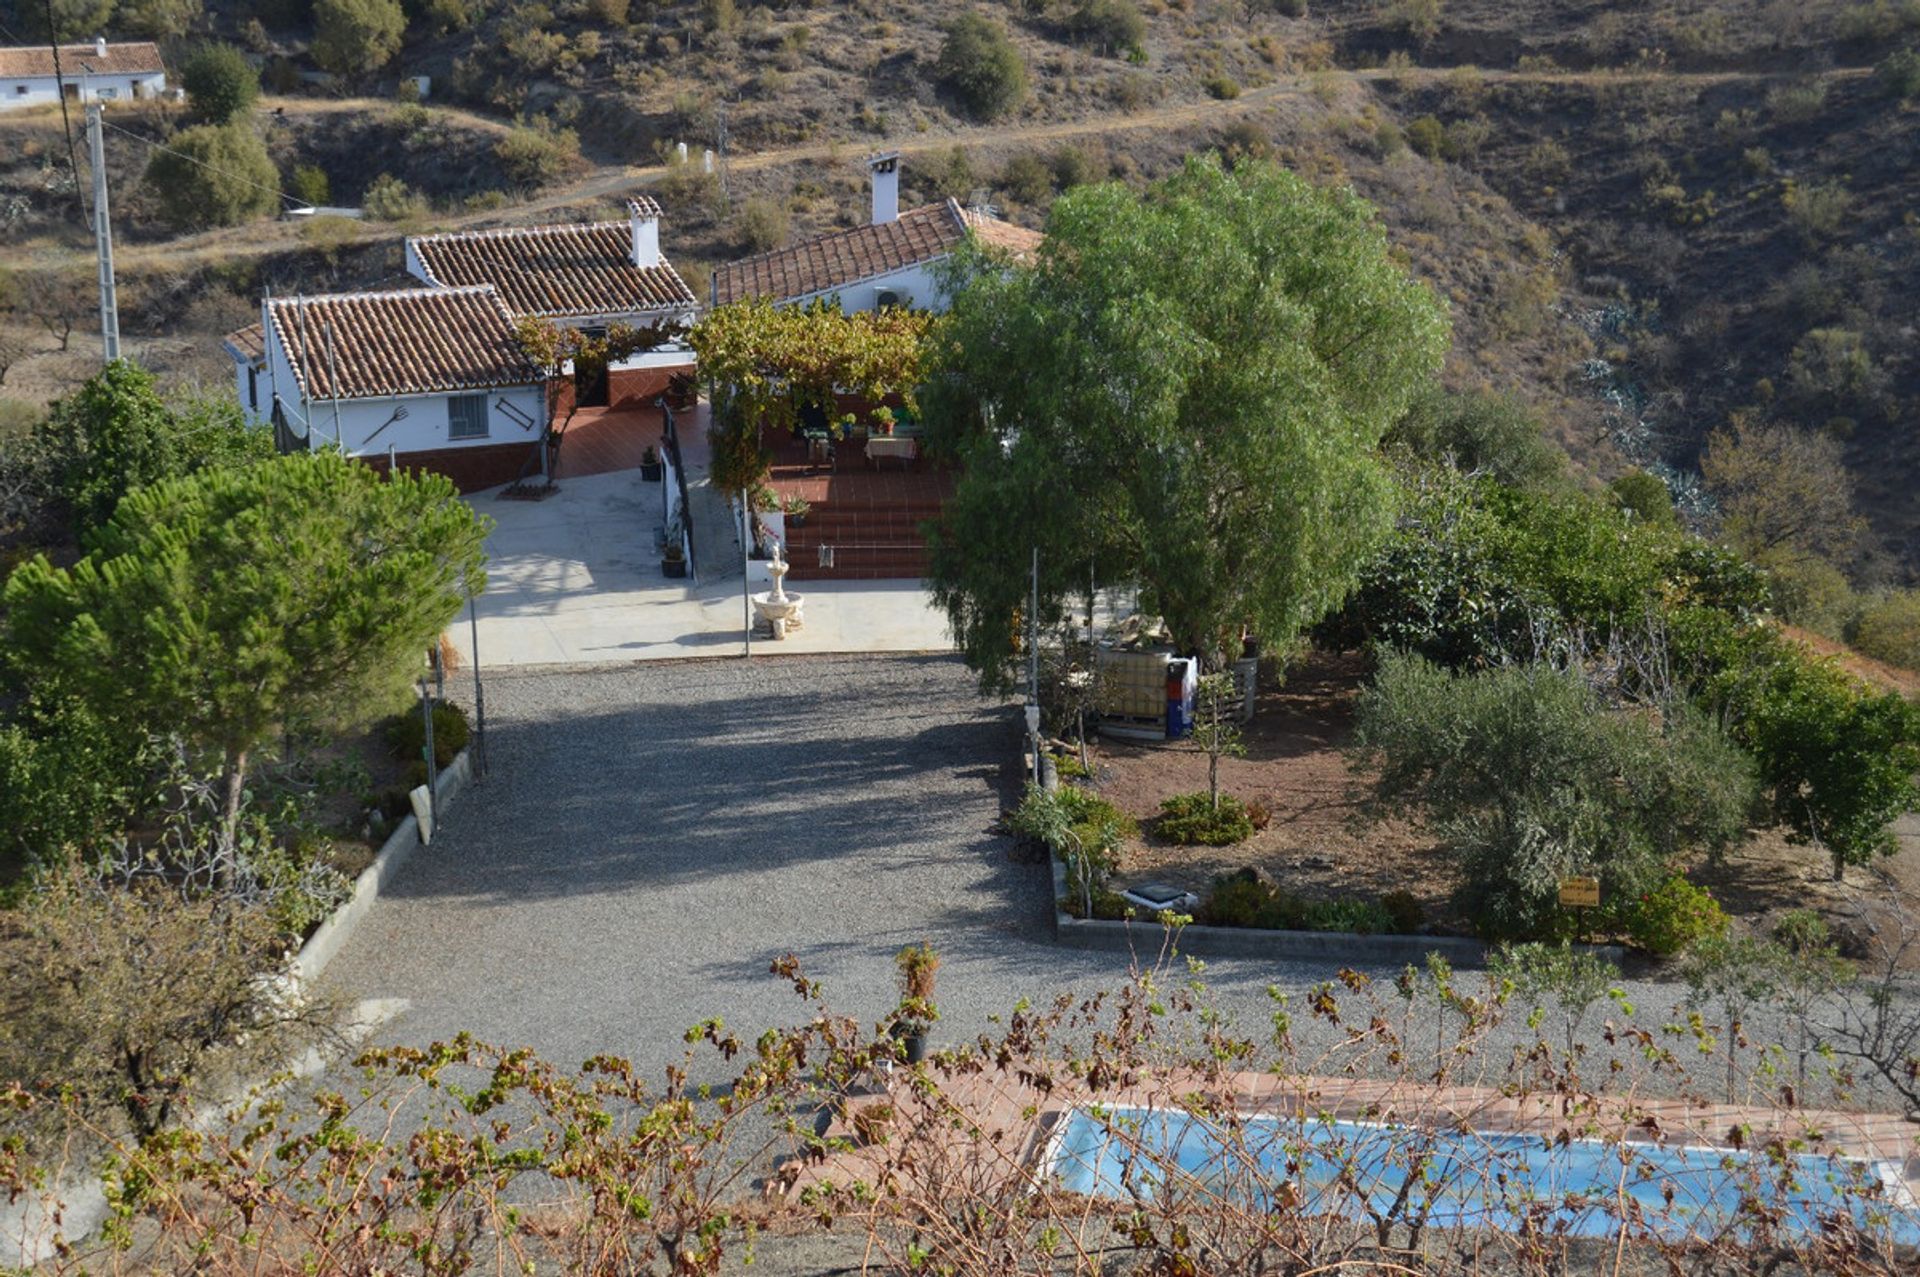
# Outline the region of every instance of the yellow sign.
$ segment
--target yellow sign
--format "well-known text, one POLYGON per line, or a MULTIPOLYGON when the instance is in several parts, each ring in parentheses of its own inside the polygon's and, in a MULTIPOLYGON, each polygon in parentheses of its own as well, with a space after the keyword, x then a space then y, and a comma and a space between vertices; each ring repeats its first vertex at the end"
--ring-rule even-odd
POLYGON ((1600 902, 1600 886, 1598 878, 1587 876, 1571 876, 1561 880, 1559 887, 1559 903, 1564 907, 1597 907, 1600 902))

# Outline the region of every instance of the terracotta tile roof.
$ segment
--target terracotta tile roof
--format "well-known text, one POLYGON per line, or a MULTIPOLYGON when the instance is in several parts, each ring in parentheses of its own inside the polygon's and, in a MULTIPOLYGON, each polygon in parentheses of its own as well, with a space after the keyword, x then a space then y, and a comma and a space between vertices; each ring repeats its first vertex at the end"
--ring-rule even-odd
POLYGON ((223 340, 223 346, 235 359, 257 364, 264 359, 265 349, 264 330, 261 324, 255 323, 229 333, 223 340))
MULTIPOLYGON (((160 73, 165 70, 157 45, 152 42, 117 42, 108 44, 105 56, 99 56, 93 43, 60 45, 60 70, 65 77, 76 78, 82 73, 128 75, 160 73)), ((48 46, 0 47, 0 77, 52 77, 55 73, 53 52, 48 46)))
POLYGON ((518 345, 512 318, 493 287, 435 288, 272 299, 267 307, 276 342, 285 350, 301 388, 313 399, 362 398, 465 390, 538 383, 541 375, 518 345), (331 325, 332 351, 327 348, 327 325, 331 325))
MULTIPOLYGON (((556 318, 610 316, 687 308, 696 303, 689 286, 668 262, 642 269, 633 263, 631 224, 623 221, 454 233, 408 239, 431 283, 452 287, 488 283, 497 287, 508 309, 516 315, 556 318)), ((641 216, 659 217, 659 208, 650 200, 640 207, 641 216)))
POLYGON ((721 266, 714 274, 715 300, 719 305, 754 296, 783 301, 827 292, 948 255, 971 229, 984 241, 1027 256, 1037 248, 1042 236, 982 213, 963 209, 951 199, 905 211, 893 222, 840 231, 721 266))

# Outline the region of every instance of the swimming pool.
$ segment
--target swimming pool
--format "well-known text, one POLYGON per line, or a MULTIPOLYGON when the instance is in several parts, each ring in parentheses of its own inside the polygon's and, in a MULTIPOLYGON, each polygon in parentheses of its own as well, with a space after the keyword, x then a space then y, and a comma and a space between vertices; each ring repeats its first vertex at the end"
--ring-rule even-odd
POLYGON ((1264 1209, 1285 1184, 1307 1214, 1353 1214, 1390 1208, 1413 1172, 1421 1176, 1408 1196, 1408 1210, 1431 1226, 1516 1230, 1525 1219, 1541 1230, 1573 1236, 1613 1236, 1624 1216, 1647 1234, 1670 1238, 1718 1234, 1739 1224, 1744 1202, 1779 1206, 1786 1230, 1810 1234, 1840 1211, 1901 1244, 1920 1244, 1920 1210, 1893 1164, 1789 1153, 1779 1165, 1764 1156, 1732 1149, 1573 1139, 1551 1144, 1537 1136, 1481 1131, 1433 1131, 1361 1121, 1246 1115, 1232 1132, 1175 1108, 1082 1108, 1070 1109, 1052 1133, 1046 1161, 1068 1192, 1125 1200, 1169 1192, 1258 1198, 1264 1209))

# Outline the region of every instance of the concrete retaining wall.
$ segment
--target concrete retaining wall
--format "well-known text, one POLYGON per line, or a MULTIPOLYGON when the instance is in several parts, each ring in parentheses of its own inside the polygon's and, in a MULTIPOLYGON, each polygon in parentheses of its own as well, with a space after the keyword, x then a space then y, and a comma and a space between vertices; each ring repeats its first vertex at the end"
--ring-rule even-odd
MULTIPOLYGON (((351 897, 311 934, 291 962, 292 973, 305 983, 318 977, 342 948, 390 880, 421 845, 416 818, 410 814, 403 819, 378 852, 373 862, 357 876, 351 897)), ((471 778, 471 750, 463 750, 437 777, 438 806, 443 816, 471 778)))
MULTIPOLYGON (((1177 951, 1199 958, 1252 958, 1279 961, 1313 961, 1328 964, 1329 971, 1342 965, 1358 968, 1423 964, 1429 954, 1439 954, 1458 969, 1477 969, 1486 967, 1491 946, 1467 937, 1428 935, 1363 935, 1345 932, 1272 930, 1191 925, 1177 932, 1177 951)), ((1060 910, 1057 903, 1068 896, 1066 865, 1056 856, 1052 856, 1053 907, 1056 941, 1064 947, 1091 950, 1152 953, 1160 948, 1162 928, 1146 915, 1128 922, 1076 918, 1060 910)), ((1625 957, 1623 947, 1611 945, 1584 945, 1575 947, 1617 964, 1625 957)))

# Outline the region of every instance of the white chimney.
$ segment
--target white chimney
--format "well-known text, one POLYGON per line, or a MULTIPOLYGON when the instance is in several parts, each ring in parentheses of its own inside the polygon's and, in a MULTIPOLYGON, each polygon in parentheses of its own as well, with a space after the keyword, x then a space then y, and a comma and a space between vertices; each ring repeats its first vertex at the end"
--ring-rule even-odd
POLYGON ((104 58, 107 56, 108 50, 107 42, 104 35, 97 35, 95 42, 95 52, 97 57, 104 58))
POLYGON ((897 221, 899 214, 899 152, 885 152, 869 157, 867 162, 871 177, 872 199, 872 224, 881 225, 897 221))
POLYGON ((659 266, 663 260, 659 239, 660 207, 650 198, 641 197, 627 201, 631 239, 631 256, 635 265, 643 269, 659 266))

